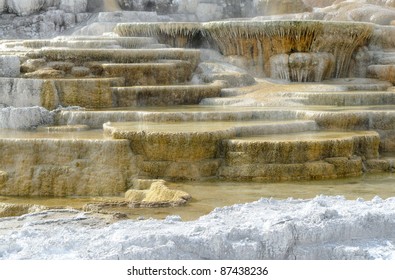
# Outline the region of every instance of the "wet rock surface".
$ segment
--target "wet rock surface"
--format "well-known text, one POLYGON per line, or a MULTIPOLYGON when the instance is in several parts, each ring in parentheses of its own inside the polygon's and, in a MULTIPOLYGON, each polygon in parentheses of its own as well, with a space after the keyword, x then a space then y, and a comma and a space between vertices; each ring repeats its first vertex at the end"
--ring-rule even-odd
MULTIPOLYGON (((0 109, 0 195, 57 197, 77 196, 102 197, 100 202, 87 204, 84 209, 97 214, 88 214, 72 210, 50 210, 24 205, 3 205, 5 215, 22 215, 18 221, 12 218, 0 219, 0 244, 11 244, 0 248, 0 258, 65 258, 64 251, 71 258, 251 258, 289 259, 294 258, 392 258, 393 237, 387 227, 391 212, 381 213, 378 209, 392 209, 392 200, 347 201, 334 197, 320 197, 307 201, 292 200, 275 202, 282 211, 267 218, 274 202, 267 200, 217 210, 195 222, 182 223, 179 217, 170 217, 163 221, 127 221, 105 225, 128 216, 118 209, 183 206, 195 201, 182 190, 168 188, 163 180, 196 182, 223 179, 233 181, 265 182, 333 179, 394 171, 392 154, 395 150, 395 98, 393 70, 395 44, 393 23, 394 9, 391 1, 215 1, 95 1, 76 0, 16 2, 0 1, 0 109), (64 241, 65 247, 51 255, 45 246, 47 239, 36 233, 36 229, 45 231, 50 224, 74 237, 76 225, 93 243, 83 241, 82 252, 73 238, 64 241), (37 227, 21 231, 19 236, 27 242, 21 244, 6 230, 23 228, 25 222, 37 227), (108 234, 127 236, 120 248, 104 241, 108 234), (275 240, 265 233, 256 235, 257 216, 258 227, 277 232, 275 240), (335 230, 327 236, 328 230, 340 224, 342 231, 335 230), (373 225, 378 231, 367 231, 365 225, 373 225), (169 231, 170 235, 154 230, 162 227, 169 231), (255 217, 252 225, 247 217, 255 217), (348 238, 355 235, 360 242, 348 238), (142 249, 139 244, 150 244, 142 249), (64 36, 52 37, 63 32, 64 36)), ((56 235, 50 241, 53 245, 58 240, 56 235)))

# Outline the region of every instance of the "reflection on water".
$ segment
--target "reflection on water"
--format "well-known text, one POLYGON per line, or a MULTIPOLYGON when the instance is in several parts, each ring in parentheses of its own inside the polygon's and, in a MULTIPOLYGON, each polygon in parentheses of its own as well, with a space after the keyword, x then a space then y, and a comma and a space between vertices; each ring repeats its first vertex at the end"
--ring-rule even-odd
MULTIPOLYGON (((227 182, 215 181, 175 183, 168 185, 172 188, 183 190, 191 194, 193 198, 191 202, 186 206, 178 208, 132 209, 111 209, 115 211, 125 212, 129 218, 155 218, 162 219, 169 215, 179 215, 184 220, 193 220, 212 211, 214 208, 255 201, 263 197, 267 198, 284 199, 291 197, 301 199, 305 199, 312 198, 320 194, 334 196, 340 195, 344 196, 348 199, 353 199, 362 198, 370 201, 373 197, 378 196, 384 199, 390 197, 395 197, 395 175, 391 174, 380 174, 376 175, 367 175, 360 177, 334 180, 318 181, 294 182, 279 183, 227 182)), ((0 202, 41 204, 51 207, 70 207, 81 209, 83 205, 89 202, 100 202, 105 198, 24 198, 0 197, 0 202)))

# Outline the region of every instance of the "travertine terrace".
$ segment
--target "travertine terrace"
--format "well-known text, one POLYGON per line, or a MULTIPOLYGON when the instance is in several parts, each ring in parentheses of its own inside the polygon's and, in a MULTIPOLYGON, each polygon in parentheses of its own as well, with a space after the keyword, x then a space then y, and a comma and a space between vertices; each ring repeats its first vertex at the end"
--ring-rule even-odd
POLYGON ((115 11, 103 13, 73 34, 43 39, 12 39, 0 41, 0 77, 0 195, 25 196, 122 196, 130 189, 134 189, 140 180, 191 180, 220 179, 240 181, 263 181, 312 180, 358 176, 366 172, 393 172, 391 153, 395 152, 395 92, 393 86, 395 79, 395 39, 387 37, 395 32, 394 25, 339 19, 329 20, 320 15, 330 8, 308 12, 307 6, 300 10, 306 14, 276 15, 272 6, 270 16, 232 20, 197 22, 182 14, 165 16, 150 12, 149 22, 134 22, 130 19, 139 12, 115 11), (97 27, 101 25, 111 28, 104 33, 97 27))

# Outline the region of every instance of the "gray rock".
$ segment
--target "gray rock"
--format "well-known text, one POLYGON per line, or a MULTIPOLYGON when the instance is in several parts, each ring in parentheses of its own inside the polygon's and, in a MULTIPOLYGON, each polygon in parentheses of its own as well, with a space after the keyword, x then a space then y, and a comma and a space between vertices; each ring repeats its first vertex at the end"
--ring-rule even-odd
POLYGON ((87 8, 87 0, 61 0, 60 9, 66 11, 64 12, 73 13, 81 13, 86 12, 87 8))
POLYGON ((20 16, 26 16, 31 15, 37 12, 45 6, 46 2, 45 0, 22 0, 24 1, 18 0, 7 0, 8 8, 9 12, 11 12, 15 13, 20 16))
POLYGON ((18 77, 20 74, 20 61, 18 56, 10 55, 0 55, 0 77, 18 77))
POLYGON ((0 0, 0 14, 4 12, 6 9, 6 0, 0 0))
POLYGON ((10 106, 21 107, 37 106, 41 104, 41 93, 43 85, 43 80, 33 79, 11 78, 0 78, 0 103, 6 104, 10 106))

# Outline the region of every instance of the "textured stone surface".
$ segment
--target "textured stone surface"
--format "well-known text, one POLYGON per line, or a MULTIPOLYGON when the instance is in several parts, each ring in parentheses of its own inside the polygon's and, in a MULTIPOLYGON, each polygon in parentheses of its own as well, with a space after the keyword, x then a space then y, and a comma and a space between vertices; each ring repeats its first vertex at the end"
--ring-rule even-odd
POLYGON ((379 78, 377 79, 388 81, 394 84, 395 84, 395 65, 372 65, 368 67, 368 76, 372 78, 379 78))
POLYGON ((151 62, 164 59, 175 60, 184 60, 191 63, 191 69, 195 69, 200 59, 200 54, 199 50, 185 49, 130 49, 132 50, 122 49, 115 50, 107 49, 75 49, 62 48, 58 49, 43 49, 28 54, 28 57, 33 59, 42 58, 51 61, 67 61, 72 62, 79 66, 81 66, 88 62, 103 61, 114 63, 138 63, 151 62))
POLYGON ((322 134, 320 132, 306 134, 276 135, 265 137, 256 137, 225 140, 223 145, 225 160, 219 171, 219 176, 229 179, 238 180, 271 181, 298 180, 304 180, 336 178, 351 176, 356 176, 362 173, 362 159, 377 159, 380 140, 379 135, 374 132, 367 132, 359 134, 335 133, 326 132, 322 134))
POLYGON ((239 87, 251 85, 255 83, 255 78, 245 70, 229 63, 219 62, 204 62, 200 63, 196 72, 196 77, 204 82, 209 83, 216 81, 222 81, 225 83, 225 87, 239 87))
POLYGON ((59 99, 59 103, 63 106, 78 106, 90 108, 100 108, 111 107, 113 103, 111 86, 122 86, 124 82, 122 78, 109 78, 107 79, 59 79, 54 82, 59 99))
POLYGON ((331 179, 352 176, 358 176, 362 174, 362 163, 361 159, 348 160, 347 158, 343 158, 343 162, 330 163, 326 161, 321 161, 301 163, 291 164, 250 164, 238 166, 223 166, 219 171, 219 176, 226 179, 244 181, 271 182, 279 181, 302 180, 314 180, 331 179))
MULTIPOLYGON (((394 38, 383 38, 393 33, 392 28, 360 23, 330 22, 323 19, 337 19, 358 20, 387 24, 393 13, 370 5, 359 6, 360 2, 345 3, 301 15, 287 15, 299 19, 282 21, 283 17, 272 17, 273 21, 222 21, 207 23, 173 23, 171 15, 156 15, 160 8, 162 12, 170 2, 155 1, 155 6, 136 7, 145 1, 133 1, 136 10, 152 10, 152 12, 121 11, 101 13, 92 18, 90 28, 99 34, 111 30, 116 23, 126 20, 145 21, 160 20, 172 22, 117 25, 119 35, 130 36, 140 35, 157 37, 147 45, 126 37, 116 37, 115 33, 92 37, 66 37, 48 40, 12 41, 0 45, 3 53, 19 53, 23 62, 22 71, 28 79, 1 78, 1 125, 6 128, 30 128, 48 121, 44 109, 26 110, 7 106, 27 106, 40 105, 52 110, 59 106, 82 106, 89 109, 128 106, 174 105, 197 103, 204 97, 203 105, 214 105, 223 107, 200 108, 193 114, 188 114, 191 107, 162 110, 105 110, 72 112, 61 122, 88 123, 97 128, 107 121, 140 121, 134 130, 112 129, 113 124, 105 125, 105 133, 121 140, 129 149, 124 156, 134 154, 129 163, 135 165, 138 170, 133 175, 149 178, 192 179, 220 176, 237 180, 291 180, 332 178, 359 175, 364 169, 363 165, 368 159, 372 170, 385 170, 385 163, 377 161, 379 146, 382 152, 394 150, 394 115, 380 107, 393 105, 393 97, 390 91, 378 94, 365 91, 387 90, 387 83, 379 84, 372 80, 352 79, 350 75, 365 76, 368 64, 370 73, 380 63, 387 64, 382 79, 393 81, 391 65, 395 57, 390 49, 377 53, 378 46, 392 47, 394 38), (337 139, 291 142, 283 141, 254 142, 235 138, 264 131, 258 126, 229 128, 229 123, 214 123, 222 117, 226 120, 287 119, 302 118, 316 120, 320 128, 361 129, 374 129, 380 134, 362 139, 337 139), (346 77, 343 84, 318 84, 299 93, 294 89, 304 88, 294 84, 276 92, 281 101, 274 100, 271 89, 278 81, 260 91, 260 96, 243 96, 249 89, 223 91, 209 86, 180 85, 151 88, 145 85, 166 85, 189 82, 197 64, 199 69, 191 82, 197 83, 221 80, 221 86, 234 87, 249 85, 255 82, 254 75, 298 82, 316 82, 333 77, 346 77), (206 47, 219 48, 228 58, 206 52, 204 62, 200 64, 200 51, 166 48, 153 50, 156 40, 177 47, 196 46, 194 40, 206 47), (353 108, 309 108, 305 105, 354 106, 353 108), (235 106, 266 106, 262 111, 239 109, 235 106), (147 120, 162 121, 155 124, 157 131, 144 128, 150 126, 147 120), (366 110, 355 106, 379 105, 366 110), (317 17, 322 21, 300 21, 317 17), (23 47, 32 47, 40 50, 28 51, 23 47), (220 114, 228 106, 228 113, 220 114), (374 42, 368 46, 371 35, 374 42), (75 80, 75 76, 88 78, 75 80), (140 49, 120 49, 136 47, 140 49)), ((26 159, 30 166, 17 174, 16 167, 0 166, 0 189, 11 194, 11 184, 17 185, 22 194, 62 195, 62 190, 67 189, 67 193, 90 194, 115 193, 120 192, 121 187, 112 188, 121 171, 110 172, 107 187, 94 177, 100 170, 84 160, 90 158, 99 159, 92 151, 94 144, 84 141, 79 147, 82 153, 72 152, 71 161, 86 167, 79 171, 68 161, 51 161, 26 159), (96 184, 101 191, 77 189, 67 182, 67 177, 77 178, 85 186, 96 184)), ((307 6, 300 1, 197 1, 173 1, 171 8, 183 9, 191 13, 190 18, 209 19, 245 15, 252 2, 262 4, 269 14, 305 11, 307 6)), ((32 27, 35 36, 65 31, 78 21, 75 13, 82 11, 85 1, 63 0, 49 10, 45 7, 40 15, 34 15, 36 22, 45 22, 40 28, 32 27)), ((53 145, 55 141, 34 145, 25 139, 19 139, 34 151, 53 145)), ((30 17, 17 20, 18 29, 24 30, 30 24, 30 17)), ((104 140, 94 148, 107 155, 107 144, 104 140)), ((70 157, 66 148, 58 147, 64 157, 70 157)), ((72 151, 78 144, 65 140, 72 151)), ((15 15, 4 14, 1 19, 13 19, 15 15)), ((114 160, 111 167, 124 166, 114 160)), ((129 185, 129 179, 122 178, 123 185, 129 185)), ((319 1, 322 7, 329 1, 319 1)), ((280 124, 271 124, 279 130, 280 124)), ((99 167, 108 169, 109 164, 99 167)), ((44 153, 49 159, 53 155, 44 153)))
POLYGON ((32 129, 40 125, 51 125, 54 121, 54 114, 46 109, 39 107, 23 107, 21 108, 8 107, 0 109, 0 128, 7 129, 32 129))
POLYGON ((8 172, 8 181, 0 187, 0 195, 29 196, 69 196, 76 195, 87 196, 116 195, 123 194, 129 187, 130 180, 134 176, 135 169, 128 141, 124 140, 118 140, 112 141, 100 139, 76 139, 78 134, 74 132, 74 139, 56 139, 48 137, 47 139, 6 138, 0 139, 0 150, 3 158, 0 164, 0 170, 8 172))
POLYGON ((43 59, 29 59, 27 60, 21 64, 21 68, 20 68, 22 73, 34 72, 43 67, 46 65, 46 61, 43 59))
POLYGON ((64 10, 65 12, 74 13, 82 13, 86 11, 87 5, 88 0, 61 0, 60 7, 60 9, 64 10))
MULTIPOLYGON (((331 22, 319 21, 285 20, 276 21, 232 21, 212 22, 203 24, 204 31, 215 43, 221 53, 227 56, 232 56, 236 55, 241 56, 248 61, 249 70, 262 75, 270 76, 270 58, 277 55, 300 53, 329 53, 334 56, 334 66, 333 77, 344 77, 348 76, 349 69, 352 55, 362 46, 366 43, 373 33, 373 25, 360 23, 331 22)), ((314 61, 320 65, 318 72, 325 73, 327 68, 331 69, 332 59, 325 58, 321 55, 310 59, 310 64, 314 61)), ((300 69, 301 71, 295 71, 294 76, 306 76, 301 73, 309 66, 295 65, 294 70, 300 69)))
POLYGON ((319 82, 330 78, 333 74, 336 62, 334 56, 329 53, 297 53, 295 52, 290 55, 284 54, 275 55, 270 58, 270 76, 271 78, 297 82, 319 82))
POLYGON ((0 77, 18 77, 20 74, 20 61, 18 56, 4 55, 0 55, 0 77))
POLYGON ((130 86, 169 85, 188 82, 191 79, 192 67, 189 63, 185 67, 181 60, 179 63, 154 63, 156 62, 148 63, 124 64, 102 64, 104 76, 113 77, 125 77, 125 86, 130 86))
POLYGON ((10 106, 20 107, 39 106, 41 103, 41 92, 43 85, 43 80, 30 79, 8 78, 0 78, 0 103, 6 104, 10 106))
POLYGON ((16 0, 7 0, 8 9, 12 12, 13 12, 20 16, 27 16, 39 11, 40 9, 44 7, 46 1, 44 0, 22 0, 24 1, 16 0))
POLYGON ((176 86, 145 86, 127 87, 113 88, 114 98, 116 101, 114 105, 121 107, 138 106, 161 106, 184 105, 198 104, 205 98, 219 97, 221 89, 220 85, 180 85, 176 86))
POLYGON ((185 204, 192 198, 189 194, 183 191, 170 189, 162 182, 153 182, 148 190, 136 190, 132 189, 127 191, 125 195, 126 200, 133 204, 135 204, 141 207, 155 207, 168 205, 169 206, 180 206, 185 204))

